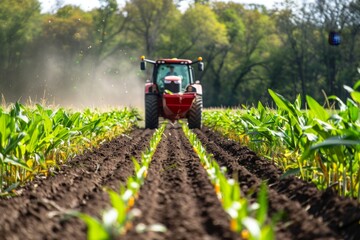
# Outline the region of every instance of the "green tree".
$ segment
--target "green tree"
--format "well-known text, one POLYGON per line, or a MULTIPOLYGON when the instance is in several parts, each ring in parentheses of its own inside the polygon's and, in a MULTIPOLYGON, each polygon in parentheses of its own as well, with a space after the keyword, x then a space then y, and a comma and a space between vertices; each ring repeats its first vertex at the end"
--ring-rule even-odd
POLYGON ((159 49, 159 56, 169 56, 183 58, 195 59, 201 55, 205 61, 206 66, 204 72, 196 74, 198 80, 205 79, 204 84, 206 93, 204 96, 205 105, 215 101, 213 98, 218 96, 218 88, 216 88, 216 83, 212 83, 212 77, 210 77, 210 69, 213 61, 217 55, 221 53, 221 49, 228 45, 227 33, 225 25, 219 21, 215 12, 206 4, 193 4, 181 15, 179 15, 170 22, 168 28, 162 35, 162 43, 159 49))
POLYGON ((242 16, 245 10, 243 5, 232 3, 217 2, 214 6, 214 11, 218 17, 219 21, 226 26, 227 34, 228 44, 224 45, 221 47, 213 47, 209 52, 209 56, 211 56, 207 62, 207 67, 209 70, 207 77, 206 82, 210 82, 206 86, 209 87, 208 93, 209 95, 208 100, 210 105, 220 106, 228 101, 228 97, 226 92, 227 86, 223 82, 223 77, 227 72, 229 67, 232 68, 232 65, 227 62, 228 56, 233 53, 233 49, 237 47, 238 42, 244 37, 245 31, 245 25, 243 21, 242 16))
MULTIPOLYGON (((93 22, 91 13, 85 12, 76 6, 67 5, 57 10, 58 11, 53 15, 44 16, 42 35, 39 39, 40 45, 38 47, 40 62, 46 66, 51 63, 47 62, 47 58, 54 59, 51 64, 53 69, 66 69, 66 71, 51 71, 52 78, 58 80, 53 82, 52 86, 56 89, 61 86, 72 86, 71 82, 82 77, 82 72, 85 70, 80 68, 84 66, 86 57, 89 56, 93 47, 93 43, 91 38, 92 32, 92 26, 93 22)), ((43 78, 49 78, 45 74, 43 78)))
POLYGON ((178 27, 180 28, 182 33, 177 39, 182 44, 178 52, 178 57, 199 55, 197 54, 201 53, 206 54, 208 49, 216 45, 216 46, 220 47, 228 44, 227 33, 225 25, 219 22, 215 13, 208 5, 199 4, 195 4, 188 9, 183 15, 180 22, 178 27))
POLYGON ((286 1, 282 9, 278 11, 274 16, 277 26, 278 35, 282 42, 282 47, 275 51, 272 57, 271 72, 271 88, 277 91, 290 99, 295 97, 300 92, 302 96, 304 105, 306 94, 310 95, 319 100, 324 100, 322 90, 329 95, 345 96, 341 86, 345 84, 352 85, 356 78, 357 61, 356 60, 358 31, 358 27, 356 21, 356 8, 351 14, 349 6, 351 1, 341 0, 333 2, 318 1, 314 4, 303 4, 299 6, 290 1, 286 1), (342 32, 343 43, 339 46, 332 46, 328 44, 328 33, 333 30, 342 32))
POLYGON ((265 92, 268 85, 267 68, 267 60, 269 56, 269 52, 273 45, 274 29, 274 23, 263 8, 246 9, 241 4, 229 3, 220 3, 215 6, 215 11, 222 21, 227 26, 228 38, 230 43, 221 53, 214 62, 213 70, 220 79, 221 86, 222 91, 219 103, 213 104, 223 104, 231 106, 243 103, 250 103, 261 99, 265 97, 265 92))
POLYGON ((290 1, 285 1, 285 9, 278 12, 275 18, 276 20, 278 33, 282 42, 283 48, 279 50, 283 59, 284 60, 279 59, 282 65, 291 65, 288 67, 282 68, 287 70, 284 75, 282 75, 283 80, 281 81, 281 72, 276 72, 277 76, 273 77, 281 82, 280 92, 284 90, 284 85, 288 84, 291 88, 287 88, 288 94, 286 94, 293 97, 300 93, 301 93, 303 103, 305 103, 305 96, 309 93, 308 90, 309 86, 316 82, 311 73, 314 70, 311 66, 317 65, 319 67, 317 63, 318 59, 317 58, 314 44, 318 41, 316 37, 317 30, 310 18, 311 16, 305 4, 301 9, 294 3, 290 1))
POLYGON ((6 0, 2 0, 0 10, 0 84, 2 91, 6 90, 10 92, 20 90, 22 84, 16 80, 19 76, 19 71, 25 62, 24 55, 27 49, 28 44, 32 42, 39 32, 39 27, 38 23, 40 14, 40 3, 36 0, 26 0, 20 1, 6 0))
POLYGON ((179 14, 179 12, 176 7, 172 0, 149 0, 145 1, 141 0, 131 0, 126 3, 125 10, 131 22, 128 29, 134 33, 134 37, 133 41, 137 41, 140 40, 140 45, 143 45, 143 49, 145 50, 145 55, 155 57, 154 54, 157 50, 161 44, 161 34, 164 32, 168 25, 172 20, 174 15, 179 14))
MULTIPOLYGON (((351 24, 351 15, 352 15, 349 11, 349 4, 354 1, 348 0, 336 0, 329 2, 330 1, 317 0, 314 9, 316 14, 313 13, 314 17, 313 21, 318 25, 321 26, 319 30, 321 31, 322 35, 321 42, 323 43, 321 47, 321 60, 325 68, 325 72, 324 73, 327 84, 327 93, 333 95, 331 94, 341 95, 342 87, 343 80, 339 78, 339 74, 346 66, 341 63, 345 63, 344 54, 344 48, 348 48, 346 44, 338 48, 331 46, 327 43, 327 37, 329 32, 334 30, 341 32, 351 24)), ((355 69, 351 70, 354 74, 355 69)))
POLYGON ((116 0, 100 0, 102 6, 94 12, 94 30, 93 34, 94 48, 95 63, 94 66, 98 66, 102 61, 110 56, 114 55, 117 51, 123 47, 125 43, 124 32, 125 32, 129 22, 129 18, 125 10, 119 9, 118 5, 116 0))

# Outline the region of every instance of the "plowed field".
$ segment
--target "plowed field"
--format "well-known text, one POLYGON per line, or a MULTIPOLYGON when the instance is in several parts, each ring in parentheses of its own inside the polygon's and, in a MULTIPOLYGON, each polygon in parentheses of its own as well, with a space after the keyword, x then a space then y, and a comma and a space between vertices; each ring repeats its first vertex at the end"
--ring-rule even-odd
MULTIPOLYGON (((129 135, 120 137, 102 145, 97 149, 85 153, 73 159, 47 179, 40 178, 24 187, 20 196, 9 199, 0 199, 0 239, 86 239, 86 225, 77 219, 63 217, 66 210, 73 209, 100 217, 103 210, 109 206, 107 193, 102 189, 106 187, 116 190, 133 172, 132 155, 140 160, 140 155, 148 146, 153 130, 136 129, 129 135)), ((241 239, 236 234, 230 231, 229 220, 216 196, 214 189, 191 146, 181 128, 168 126, 151 162, 146 180, 139 193, 139 197, 134 206, 142 211, 141 217, 135 219, 133 225, 140 223, 150 224, 161 223, 167 227, 167 232, 139 234, 133 229, 119 239, 241 239)), ((209 153, 213 154, 219 165, 227 167, 229 177, 235 176, 240 183, 243 194, 255 200, 257 189, 262 181, 267 181, 269 188, 268 196, 270 217, 282 211, 283 216, 276 226, 276 239, 360 239, 360 205, 355 201, 341 198, 331 191, 320 192, 312 184, 293 178, 280 179, 281 171, 268 161, 264 160, 247 148, 225 138, 207 129, 194 130, 209 153)))

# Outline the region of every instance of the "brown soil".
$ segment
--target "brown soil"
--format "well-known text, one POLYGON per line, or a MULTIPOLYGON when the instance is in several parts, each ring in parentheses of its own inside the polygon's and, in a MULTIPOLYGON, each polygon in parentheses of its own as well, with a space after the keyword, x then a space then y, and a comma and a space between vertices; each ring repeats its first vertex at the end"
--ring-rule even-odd
MULTIPOLYGON (((0 239, 86 239, 86 226, 79 219, 63 217, 66 210, 75 209, 98 217, 109 206, 107 193, 102 189, 106 187, 116 190, 133 172, 132 155, 139 160, 141 152, 147 149, 153 130, 136 129, 128 136, 123 136, 101 146, 97 149, 72 159, 52 176, 47 179, 39 179, 23 187, 21 196, 0 200, 0 239)), ((141 211, 141 217, 134 220, 134 226, 140 223, 148 224, 161 223, 169 229, 164 233, 151 232, 140 234, 133 229, 119 239, 240 239, 237 235, 229 231, 229 219, 217 198, 213 187, 192 148, 182 132, 181 128, 169 127, 165 132, 151 163, 146 180, 140 191, 139 197, 133 206, 141 211)), ((360 239, 360 205, 355 201, 341 198, 331 191, 320 192, 312 184, 293 178, 280 179, 281 173, 274 165, 259 157, 249 149, 208 130, 195 131, 209 152, 213 154, 219 164, 228 168, 229 177, 237 176, 243 193, 251 198, 255 199, 258 188, 262 181, 267 181, 270 187, 268 195, 270 216, 283 212, 283 219, 276 224, 276 239, 360 239)))
POLYGON ((135 202, 135 208, 142 210, 142 216, 135 221, 134 224, 143 223, 147 225, 159 223, 164 224, 168 230, 166 233, 152 233, 138 234, 134 231, 129 232, 125 239, 190 239, 236 239, 236 235, 230 231, 230 220, 218 200, 213 186, 208 178, 205 170, 200 163, 189 142, 183 133, 181 128, 172 128, 166 130, 155 154, 153 160, 150 164, 147 179, 140 191, 139 200, 135 202))
MULTIPOLYGON (((274 165, 270 162, 257 156, 253 151, 208 129, 203 129, 202 131, 196 130, 196 134, 206 148, 208 152, 213 154, 219 165, 228 167, 228 177, 237 176, 239 183, 244 194, 248 195, 257 188, 262 181, 266 181, 269 187, 268 197, 270 210, 270 216, 283 211, 283 218, 276 226, 277 239, 360 239, 360 204, 356 201, 340 197, 330 189, 323 192, 318 190, 314 184, 302 181, 294 177, 288 177, 284 179, 280 179, 281 171, 274 165)), ((251 197, 256 197, 256 189, 254 193, 251 197)))
POLYGON ((138 130, 133 131, 130 136, 123 136, 104 144, 99 148, 91 152, 86 153, 71 160, 52 176, 45 180, 39 179, 24 187, 23 192, 21 196, 6 200, 4 199, 0 200, 0 239, 11 239, 15 240, 36 239, 86 239, 86 227, 84 223, 78 219, 74 218, 68 219, 64 217, 64 212, 71 209, 80 211, 95 216, 99 216, 103 210, 109 206, 108 194, 103 190, 103 186, 118 190, 121 183, 125 182, 127 178, 133 174, 133 164, 130 156, 140 158, 140 153, 148 147, 150 138, 152 137, 153 131, 149 130, 138 130))

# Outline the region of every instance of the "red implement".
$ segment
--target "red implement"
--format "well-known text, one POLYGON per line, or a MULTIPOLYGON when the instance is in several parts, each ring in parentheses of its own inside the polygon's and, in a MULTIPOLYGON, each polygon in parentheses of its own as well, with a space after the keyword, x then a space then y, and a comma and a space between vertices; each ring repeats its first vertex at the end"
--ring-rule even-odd
POLYGON ((169 119, 172 121, 187 117, 186 116, 186 115, 190 109, 196 96, 196 93, 186 93, 182 94, 163 94, 162 102, 163 106, 164 113, 164 117, 169 119))

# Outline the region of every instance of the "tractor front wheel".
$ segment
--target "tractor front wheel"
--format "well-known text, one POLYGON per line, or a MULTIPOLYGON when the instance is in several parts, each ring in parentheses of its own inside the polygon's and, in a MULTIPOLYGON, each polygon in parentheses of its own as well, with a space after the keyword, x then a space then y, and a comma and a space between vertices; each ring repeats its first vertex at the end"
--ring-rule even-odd
POLYGON ((158 106, 158 96, 156 95, 145 95, 145 128, 149 128, 152 129, 158 128, 159 123, 158 106))
POLYGON ((191 108, 189 111, 188 120, 188 125, 190 129, 192 129, 196 128, 201 129, 202 123, 202 111, 203 105, 202 96, 198 95, 195 99, 191 108))

